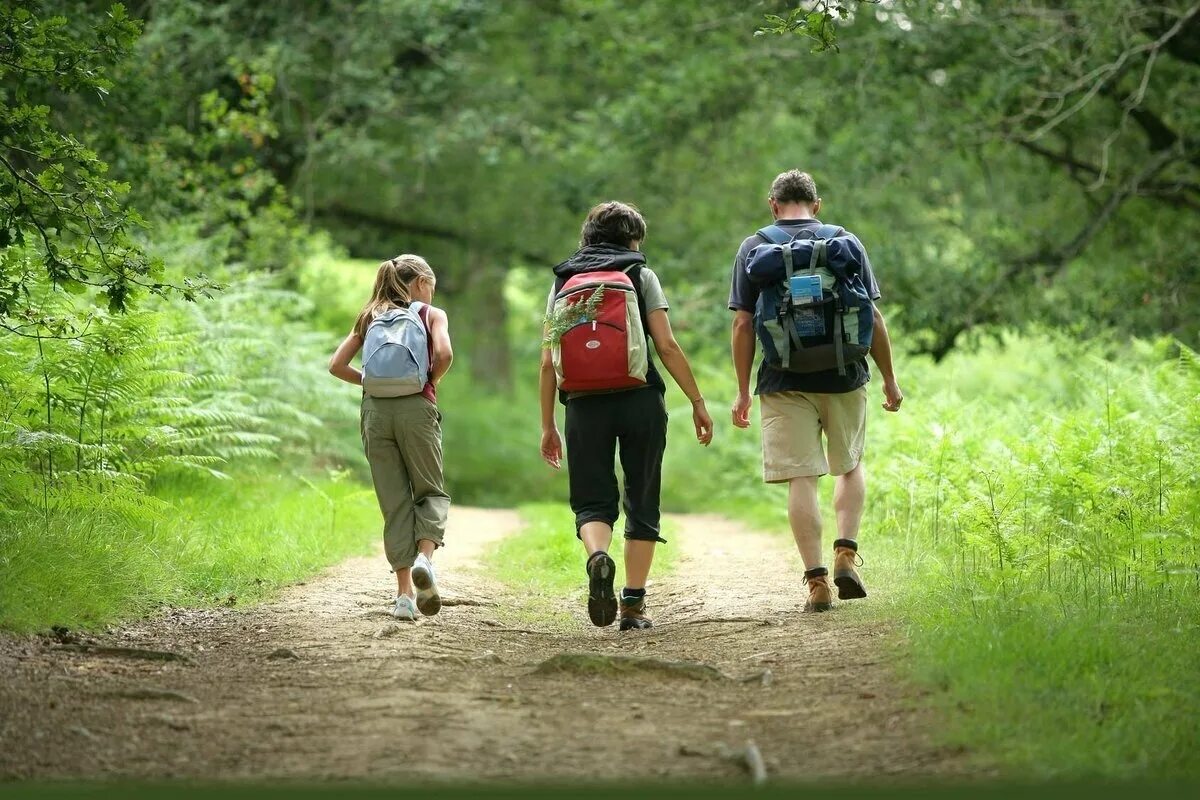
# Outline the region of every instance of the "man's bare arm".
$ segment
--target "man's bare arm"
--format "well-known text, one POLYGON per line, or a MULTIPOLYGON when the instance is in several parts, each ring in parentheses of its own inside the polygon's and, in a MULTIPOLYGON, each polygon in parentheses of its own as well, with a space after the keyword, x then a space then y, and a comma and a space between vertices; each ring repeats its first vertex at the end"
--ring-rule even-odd
POLYGON ((736 427, 745 428, 749 426, 749 414, 751 406, 750 381, 756 346, 753 317, 749 311, 737 310, 732 323, 731 346, 733 363, 738 385, 738 393, 733 405, 732 420, 736 427))

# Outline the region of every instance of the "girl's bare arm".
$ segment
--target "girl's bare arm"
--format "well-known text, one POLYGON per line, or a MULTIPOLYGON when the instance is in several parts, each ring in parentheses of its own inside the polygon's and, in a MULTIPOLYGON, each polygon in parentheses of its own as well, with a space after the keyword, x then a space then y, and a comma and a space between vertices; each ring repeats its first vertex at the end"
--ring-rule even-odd
POLYGON ((430 333, 433 352, 433 360, 430 377, 432 383, 436 386, 449 370, 453 361, 453 352, 448 327, 448 319, 446 313, 440 309, 431 307, 429 311, 429 318, 430 333))
POLYGON ((342 342, 335 351, 329 362, 329 373, 342 380, 355 385, 362 385, 362 375, 360 371, 352 366, 350 362, 361 349, 363 342, 362 338, 354 333, 350 333, 342 342))

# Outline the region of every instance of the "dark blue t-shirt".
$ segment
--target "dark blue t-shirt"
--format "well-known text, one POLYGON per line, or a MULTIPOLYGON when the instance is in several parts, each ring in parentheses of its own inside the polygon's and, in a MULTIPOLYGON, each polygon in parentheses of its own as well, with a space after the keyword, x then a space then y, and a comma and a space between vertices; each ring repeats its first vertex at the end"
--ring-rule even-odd
MULTIPOLYGON (((839 394, 854 391, 870 381, 870 372, 865 358, 846 364, 846 375, 839 375, 837 369, 808 373, 798 373, 775 369, 761 362, 754 394, 794 391, 828 394, 839 394)), ((745 239, 739 248, 734 263, 728 307, 732 310, 754 313, 760 290, 750 280, 746 270, 746 264, 750 251, 767 241, 757 233, 745 239)), ((822 223, 816 219, 801 220, 777 220, 774 224, 793 236, 805 230, 818 228, 822 223)), ((881 295, 868 258, 864 264, 862 278, 872 300, 878 300, 881 295)))

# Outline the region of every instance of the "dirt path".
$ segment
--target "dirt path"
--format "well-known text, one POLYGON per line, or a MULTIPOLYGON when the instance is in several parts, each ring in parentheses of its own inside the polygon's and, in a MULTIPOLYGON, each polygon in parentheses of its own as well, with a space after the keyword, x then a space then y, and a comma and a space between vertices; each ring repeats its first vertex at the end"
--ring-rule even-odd
POLYGON ((439 564, 447 606, 439 617, 400 625, 386 613, 390 579, 380 557, 351 559, 263 607, 175 612, 82 643, 186 654, 188 662, 158 661, 66 648, 49 636, 0 640, 0 778, 148 778, 492 781, 750 778, 740 756, 748 740, 756 742, 772 779, 858 778, 959 773, 963 759, 927 745, 928 720, 898 685, 889 666, 884 628, 851 608, 822 615, 801 615, 800 571, 787 540, 752 533, 717 517, 675 517, 682 554, 674 574, 651 588, 655 630, 623 634, 591 627, 574 597, 546 601, 571 614, 570 625, 515 620, 511 592, 485 573, 479 559, 489 544, 520 525, 513 513, 455 508, 439 564), (647 657, 707 664, 722 673, 707 680, 673 670, 618 673, 609 665, 570 659, 565 672, 538 672, 539 663, 560 653, 647 657))

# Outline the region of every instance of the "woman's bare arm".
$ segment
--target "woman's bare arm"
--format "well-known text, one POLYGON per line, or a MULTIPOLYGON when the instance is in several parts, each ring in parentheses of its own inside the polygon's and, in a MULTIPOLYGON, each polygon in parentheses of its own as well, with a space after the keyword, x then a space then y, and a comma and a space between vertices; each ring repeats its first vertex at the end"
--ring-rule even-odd
POLYGON ((675 338, 665 309, 657 309, 648 314, 649 331, 657 352, 664 366, 680 388, 692 403, 693 419, 696 435, 699 442, 706 446, 710 443, 713 435, 712 421, 706 409, 705 403, 685 354, 675 338))
POLYGON ((554 406, 557 387, 557 379, 550 349, 543 349, 539 374, 539 399, 542 433, 540 449, 541 456, 546 463, 556 469, 561 467, 563 451, 561 437, 557 428, 554 406))

